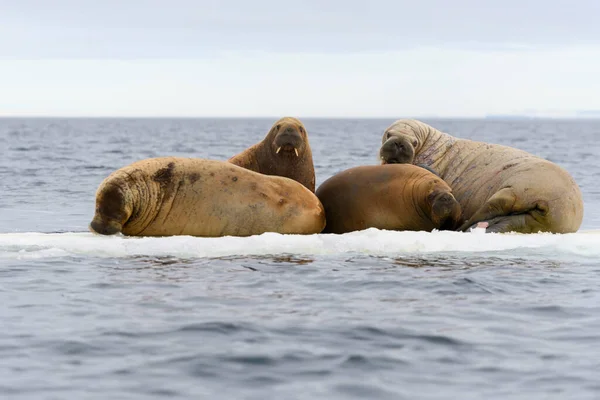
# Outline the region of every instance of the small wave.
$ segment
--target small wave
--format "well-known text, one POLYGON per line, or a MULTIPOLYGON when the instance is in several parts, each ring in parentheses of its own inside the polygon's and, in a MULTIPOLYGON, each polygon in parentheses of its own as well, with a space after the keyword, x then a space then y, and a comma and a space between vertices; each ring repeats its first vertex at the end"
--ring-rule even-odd
POLYGON ((204 322, 202 323, 196 323, 183 326, 177 330, 180 332, 209 332, 219 334, 231 334, 248 331, 255 331, 255 329, 249 326, 243 324, 239 324, 228 322, 204 322))
POLYGON ((105 353, 105 349, 101 347, 95 346, 80 340, 62 340, 50 345, 55 351, 61 354, 68 355, 84 355, 92 353, 100 354, 105 353))
POLYGON ((516 249, 521 253, 540 256, 573 255, 587 257, 600 257, 600 230, 581 231, 569 234, 501 234, 483 233, 474 231, 466 233, 447 231, 422 232, 404 231, 386 231, 373 228, 345 234, 286 235, 269 233, 247 237, 232 237, 206 238, 186 236, 158 237, 148 237, 102 236, 87 232, 47 233, 32 232, 28 233, 0 233, 0 259, 33 259, 72 256, 87 256, 109 258, 124 258, 146 256, 188 258, 211 258, 237 256, 269 256, 285 254, 320 255, 337 255, 346 253, 387 256, 391 255, 447 252, 452 253, 492 253, 496 257, 500 251, 513 254, 516 249))
POLYGON ((21 146, 17 147, 9 148, 9 150, 14 151, 21 152, 38 151, 42 148, 38 145, 34 145, 29 147, 21 146))
POLYGON ((417 334, 408 330, 401 329, 387 330, 368 326, 366 327, 358 327, 350 331, 343 333, 346 337, 353 340, 368 341, 377 340, 382 341, 387 339, 404 341, 409 340, 424 341, 433 344, 455 347, 464 345, 464 343, 448 336, 440 335, 431 335, 417 334))

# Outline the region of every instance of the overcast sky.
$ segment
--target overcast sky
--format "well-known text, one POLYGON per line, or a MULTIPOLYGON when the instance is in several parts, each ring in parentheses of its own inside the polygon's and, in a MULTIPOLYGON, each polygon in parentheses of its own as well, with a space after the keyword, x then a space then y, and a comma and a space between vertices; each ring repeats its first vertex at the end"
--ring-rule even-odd
POLYGON ((130 0, 126 1, 0 0, 0 115, 149 116, 336 116, 347 117, 480 116, 488 114, 539 113, 558 115, 579 110, 600 110, 600 1, 512 1, 423 0, 403 1, 300 0, 296 1, 198 0, 130 0))

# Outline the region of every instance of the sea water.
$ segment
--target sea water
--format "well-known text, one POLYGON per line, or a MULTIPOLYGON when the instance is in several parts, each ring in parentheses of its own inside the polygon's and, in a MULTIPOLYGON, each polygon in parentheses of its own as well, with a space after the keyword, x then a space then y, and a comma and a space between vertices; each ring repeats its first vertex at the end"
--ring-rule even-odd
MULTIPOLYGON (((531 399, 600 398, 600 334, 600 190, 596 187, 600 173, 600 120, 424 120, 435 127, 459 137, 515 146, 566 167, 580 185, 586 204, 581 231, 566 235, 540 234, 535 235, 444 232, 396 232, 373 229, 341 235, 282 235, 271 232, 251 237, 196 238, 192 237, 138 238, 94 236, 86 229, 93 215, 95 189, 111 171, 145 157, 175 156, 225 159, 262 139, 275 119, 0 119, 0 397, 10 399, 144 399, 148 398, 325 399, 531 399)), ((318 185, 336 172, 358 165, 375 164, 383 130, 394 120, 305 119, 314 159, 318 185)))

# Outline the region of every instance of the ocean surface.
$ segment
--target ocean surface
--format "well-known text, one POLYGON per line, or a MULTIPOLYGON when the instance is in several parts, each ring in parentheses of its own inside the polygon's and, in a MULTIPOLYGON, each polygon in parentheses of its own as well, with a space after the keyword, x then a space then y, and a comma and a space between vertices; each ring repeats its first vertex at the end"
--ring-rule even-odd
MULTIPOLYGON (((147 399, 151 398, 298 399, 600 399, 600 120, 423 120, 455 136, 518 147, 560 164, 572 174, 584 194, 585 214, 580 232, 564 235, 540 234, 531 235, 445 232, 395 232, 372 229, 341 235, 281 235, 272 233, 246 238, 131 238, 94 236, 86 229, 93 215, 95 190, 110 172, 139 159, 166 155, 225 159, 262 139, 276 119, 0 119, 0 399, 147 399)), ((393 120, 304 119, 313 152, 318 184, 340 170, 359 165, 376 164, 382 132, 393 120)))

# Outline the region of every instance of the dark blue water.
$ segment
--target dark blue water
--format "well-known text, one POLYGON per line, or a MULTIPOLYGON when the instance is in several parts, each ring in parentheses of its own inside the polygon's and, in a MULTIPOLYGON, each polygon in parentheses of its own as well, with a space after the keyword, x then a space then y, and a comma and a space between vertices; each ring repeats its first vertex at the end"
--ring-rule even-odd
MULTIPOLYGON (((155 240, 95 237, 87 232, 98 184, 115 169, 142 158, 169 155, 225 159, 263 138, 275 119, 175 119, 0 119, 0 396, 9 399, 144 399, 148 398, 307 399, 450 399, 600 399, 600 349, 600 235, 592 231, 600 228, 600 162, 600 121, 551 121, 428 120, 424 121, 457 136, 519 147, 564 166, 574 177, 584 193, 585 215, 581 233, 570 235, 500 235, 391 233, 372 231, 350 235, 298 238, 276 235, 239 239, 160 238, 155 240)), ((382 131, 394 120, 306 120, 317 176, 317 185, 336 172, 356 165, 376 164, 382 131)))

